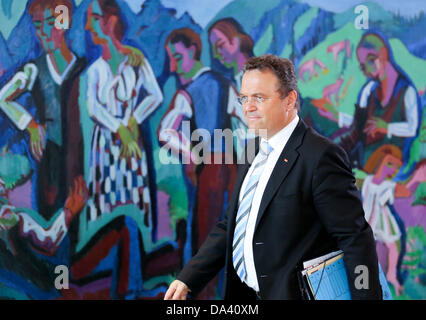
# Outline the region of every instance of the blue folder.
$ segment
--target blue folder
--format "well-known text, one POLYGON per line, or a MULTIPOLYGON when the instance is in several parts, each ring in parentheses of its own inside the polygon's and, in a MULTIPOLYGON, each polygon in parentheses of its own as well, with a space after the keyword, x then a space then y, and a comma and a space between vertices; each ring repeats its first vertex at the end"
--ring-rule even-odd
MULTIPOLYGON (((305 274, 309 282, 312 295, 315 300, 350 300, 351 298, 346 270, 344 265, 343 256, 342 254, 338 259, 329 264, 325 263, 326 267, 324 268, 319 265, 315 272, 305 274)), ((392 296, 385 276, 379 263, 379 278, 382 289, 383 300, 392 300, 392 296)), ((333 260, 333 258, 326 260, 328 261, 333 260)))

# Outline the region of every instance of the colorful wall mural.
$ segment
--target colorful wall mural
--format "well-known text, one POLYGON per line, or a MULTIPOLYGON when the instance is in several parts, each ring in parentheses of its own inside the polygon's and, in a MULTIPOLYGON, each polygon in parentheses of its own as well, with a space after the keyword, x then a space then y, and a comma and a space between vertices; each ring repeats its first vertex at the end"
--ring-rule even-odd
MULTIPOLYGON (((245 132, 246 125, 236 99, 241 81, 242 66, 249 57, 269 53, 291 59, 297 68, 301 107, 300 116, 320 133, 340 144, 349 154, 368 220, 375 234, 379 259, 395 299, 426 299, 426 127, 424 107, 426 103, 426 6, 424 2, 370 1, 357 8, 359 1, 331 2, 323 0, 224 0, 211 2, 159 0, 0 0, 0 299, 161 299, 169 284, 200 246, 213 225, 223 216, 235 177, 236 161, 246 140, 244 135, 235 135, 232 153, 226 152, 223 144, 210 143, 202 151, 212 160, 210 164, 197 163, 196 142, 205 139, 196 136, 202 128, 206 136, 212 136, 215 129, 245 132), (165 164, 160 158, 166 144, 175 161, 165 164), (58 272, 57 266, 65 266, 66 273, 58 272), (222 159, 221 164, 214 164, 214 159, 222 159)), ((220 273, 197 298, 214 299, 221 297, 223 277, 220 273)))

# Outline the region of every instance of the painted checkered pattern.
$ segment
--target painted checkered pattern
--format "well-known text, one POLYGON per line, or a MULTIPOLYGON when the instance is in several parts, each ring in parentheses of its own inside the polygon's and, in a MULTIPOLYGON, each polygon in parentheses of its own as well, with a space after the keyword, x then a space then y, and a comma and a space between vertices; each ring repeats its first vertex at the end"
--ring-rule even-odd
POLYGON ((87 213, 87 219, 91 221, 95 220, 103 214, 111 212, 117 206, 132 203, 139 206, 142 212, 146 212, 150 210, 150 198, 148 186, 148 175, 146 154, 142 148, 142 159, 137 159, 132 157, 130 160, 123 158, 120 154, 120 149, 121 143, 114 133, 97 125, 94 131, 92 145, 96 143, 96 148, 92 149, 89 183, 89 197, 87 213))

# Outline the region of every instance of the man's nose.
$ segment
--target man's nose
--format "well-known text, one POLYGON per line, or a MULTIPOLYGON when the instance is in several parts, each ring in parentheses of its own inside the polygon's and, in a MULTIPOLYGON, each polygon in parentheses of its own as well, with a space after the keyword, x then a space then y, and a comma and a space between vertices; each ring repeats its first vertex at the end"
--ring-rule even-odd
POLYGON ((249 98, 247 102, 245 103, 244 107, 244 111, 247 113, 249 113, 257 110, 257 106, 253 101, 253 100, 249 98))

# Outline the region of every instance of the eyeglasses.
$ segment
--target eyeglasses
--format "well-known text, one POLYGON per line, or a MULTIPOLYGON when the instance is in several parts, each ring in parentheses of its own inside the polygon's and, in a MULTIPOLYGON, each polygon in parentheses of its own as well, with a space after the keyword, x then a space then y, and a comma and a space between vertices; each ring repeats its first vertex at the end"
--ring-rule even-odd
POLYGON ((238 102, 242 105, 244 105, 248 103, 251 100, 253 104, 258 105, 259 105, 265 102, 265 100, 268 100, 272 98, 267 98, 260 96, 250 96, 252 97, 244 96, 239 96, 238 98, 238 102))

